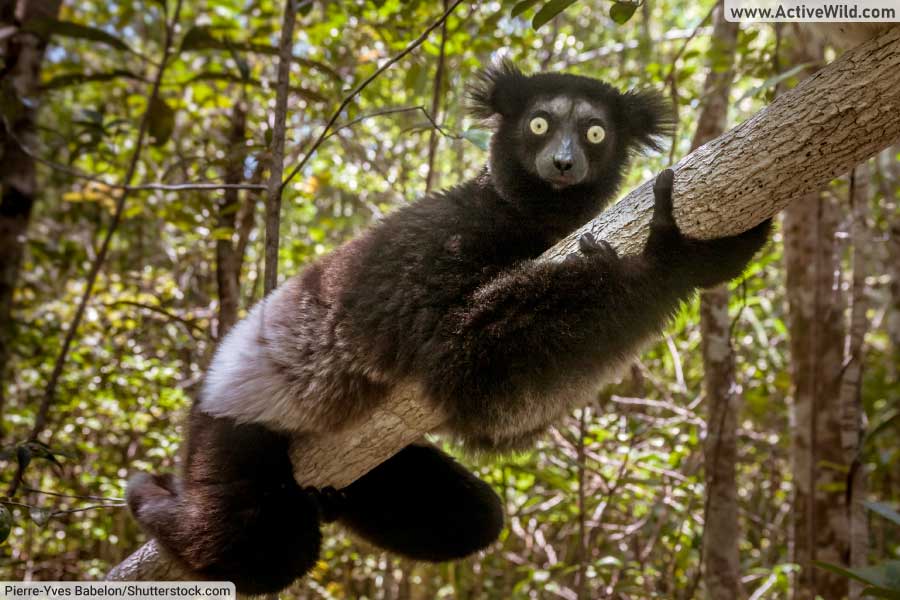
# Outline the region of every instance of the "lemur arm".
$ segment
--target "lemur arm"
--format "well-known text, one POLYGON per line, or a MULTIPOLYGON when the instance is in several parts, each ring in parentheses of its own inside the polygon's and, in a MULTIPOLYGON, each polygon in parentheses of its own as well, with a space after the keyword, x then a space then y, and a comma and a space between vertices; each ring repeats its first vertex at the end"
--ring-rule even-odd
POLYGON ((557 401, 549 393, 569 379, 601 373, 635 354, 642 342, 661 329, 667 319, 695 289, 726 281, 738 275, 766 239, 768 222, 739 236, 703 241, 682 237, 672 217, 672 171, 663 171, 654 189, 656 202, 650 237, 642 255, 619 258, 609 244, 583 237, 580 257, 561 263, 526 262, 508 270, 477 290, 466 304, 453 310, 442 325, 440 350, 429 359, 426 380, 430 392, 463 414, 457 416, 473 426, 475 421, 491 421, 506 415, 515 420, 516 409, 534 411, 522 398, 545 397, 547 402, 557 401))

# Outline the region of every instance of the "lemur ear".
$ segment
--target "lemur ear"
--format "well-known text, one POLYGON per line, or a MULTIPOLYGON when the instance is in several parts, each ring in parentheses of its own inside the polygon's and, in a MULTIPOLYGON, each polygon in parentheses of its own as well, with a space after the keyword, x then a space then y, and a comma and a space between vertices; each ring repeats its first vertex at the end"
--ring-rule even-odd
POLYGON ((509 61, 505 59, 486 68, 476 75, 475 81, 469 85, 468 93, 470 113, 478 119, 487 119, 496 114, 504 116, 509 116, 513 114, 517 106, 522 103, 516 101, 525 95, 525 88, 528 78, 509 61))
POLYGON ((622 95, 621 102, 624 112, 625 121, 630 139, 630 145, 636 150, 640 151, 645 149, 662 150, 664 138, 672 135, 675 125, 674 110, 670 103, 658 92, 651 90, 632 90, 622 95))

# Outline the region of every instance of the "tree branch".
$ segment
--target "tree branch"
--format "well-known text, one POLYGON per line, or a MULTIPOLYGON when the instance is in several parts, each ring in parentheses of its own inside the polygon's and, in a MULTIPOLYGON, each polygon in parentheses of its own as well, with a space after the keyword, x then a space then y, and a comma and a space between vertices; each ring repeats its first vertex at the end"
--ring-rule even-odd
MULTIPOLYGON (((900 34, 898 27, 847 53, 741 125, 685 157, 675 167, 675 216, 687 235, 708 238, 737 234, 776 214, 793 199, 825 186, 829 181, 900 139, 900 34)), ((337 436, 307 438, 294 444, 295 478, 303 485, 343 487, 427 432, 437 429, 445 419, 426 402, 414 384, 399 385, 387 402, 359 428, 337 436)), ((645 182, 620 202, 548 251, 541 260, 559 260, 576 251, 580 231, 589 231, 610 242, 622 253, 639 253, 646 238, 653 204, 652 181, 645 182)), ((132 579, 149 572, 156 578, 167 578, 132 556, 127 570, 117 566, 109 579, 132 579)), ((159 561, 159 551, 140 549, 159 561)))

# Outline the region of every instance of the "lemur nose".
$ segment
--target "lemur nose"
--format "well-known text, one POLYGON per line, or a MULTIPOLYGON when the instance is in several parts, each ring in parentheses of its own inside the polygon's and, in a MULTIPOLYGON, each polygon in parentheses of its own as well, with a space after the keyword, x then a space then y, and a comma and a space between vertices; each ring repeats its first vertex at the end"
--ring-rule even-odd
POLYGON ((554 166, 562 173, 569 171, 573 166, 573 162, 572 158, 568 157, 554 157, 553 162, 554 166))

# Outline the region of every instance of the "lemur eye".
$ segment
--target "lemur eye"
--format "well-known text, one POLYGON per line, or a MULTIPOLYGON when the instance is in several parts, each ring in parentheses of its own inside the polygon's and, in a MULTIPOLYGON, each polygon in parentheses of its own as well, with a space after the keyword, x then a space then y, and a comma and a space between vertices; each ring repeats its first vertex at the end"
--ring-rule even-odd
POLYGON ((594 144, 598 144, 604 140, 606 134, 605 130, 602 126, 598 125, 593 125, 588 129, 587 134, 587 138, 590 143, 594 144))
POLYGON ((542 135, 547 132, 548 128, 548 123, 546 119, 542 117, 534 117, 530 122, 529 126, 532 132, 537 135, 542 135))

